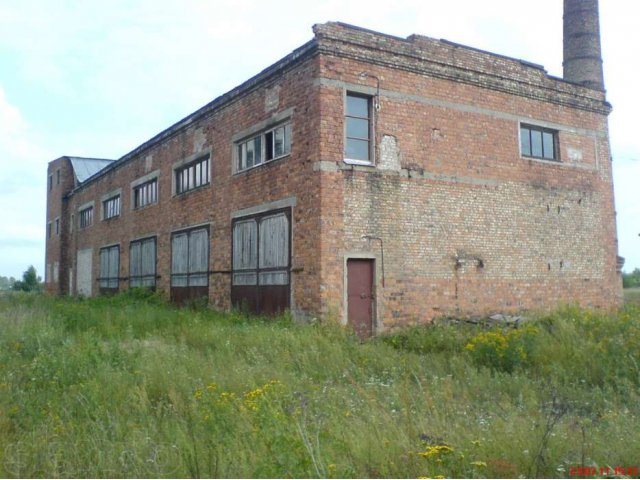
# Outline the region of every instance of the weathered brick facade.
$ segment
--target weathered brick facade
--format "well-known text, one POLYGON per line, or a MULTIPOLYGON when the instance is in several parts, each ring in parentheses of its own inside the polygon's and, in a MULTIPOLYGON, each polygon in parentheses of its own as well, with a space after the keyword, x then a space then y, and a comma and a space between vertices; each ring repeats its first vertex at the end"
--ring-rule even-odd
POLYGON ((61 218, 61 235, 47 239, 47 266, 59 264, 59 275, 47 274, 47 291, 61 293, 78 293, 78 273, 78 252, 91 257, 91 294, 96 293, 100 271, 99 248, 120 245, 119 290, 128 288, 130 241, 155 236, 157 244, 157 289, 169 293, 172 264, 171 233, 202 224, 209 228, 209 302, 217 308, 230 309, 232 273, 232 221, 245 215, 282 209, 290 210, 290 309, 300 318, 315 316, 348 322, 347 263, 351 257, 374 260, 373 322, 375 332, 448 314, 464 315, 553 307, 566 301, 601 308, 617 307, 621 300, 607 118, 610 108, 602 91, 548 76, 540 66, 417 35, 402 39, 337 23, 315 25, 314 39, 263 72, 163 132, 82 183, 75 182, 70 161, 66 156, 50 163, 49 174, 61 170, 63 180, 48 193, 47 219, 61 218), (236 173, 238 141, 286 120, 291 123, 291 153, 276 160, 236 173), (362 95, 370 104, 370 163, 345 161, 345 105, 347 93, 362 95), (210 154, 211 183, 183 194, 175 195, 176 167, 203 153, 210 154), (536 158, 521 153, 521 125, 532 125, 556 136, 555 160, 536 158), (134 210, 132 193, 137 181, 158 178, 158 203, 134 210), (108 192, 121 192, 121 214, 101 221, 101 204, 108 192), (78 210, 94 201, 93 225, 78 229, 78 210))

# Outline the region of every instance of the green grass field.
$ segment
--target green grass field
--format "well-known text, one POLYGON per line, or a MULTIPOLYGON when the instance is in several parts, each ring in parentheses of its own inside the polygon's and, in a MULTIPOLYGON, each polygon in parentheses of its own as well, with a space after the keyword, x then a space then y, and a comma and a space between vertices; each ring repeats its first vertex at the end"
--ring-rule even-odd
POLYGON ((640 305, 640 288, 628 288, 623 290, 624 294, 624 298, 625 304, 640 305))
POLYGON ((267 320, 203 310, 176 309, 155 298, 131 295, 77 301, 16 294, 0 298, 0 477, 474 477, 569 477, 573 466, 637 467, 640 444, 640 308, 632 305, 612 316, 569 307, 531 321, 517 329, 484 329, 470 325, 421 327, 362 343, 336 325, 296 325, 286 318, 267 320))

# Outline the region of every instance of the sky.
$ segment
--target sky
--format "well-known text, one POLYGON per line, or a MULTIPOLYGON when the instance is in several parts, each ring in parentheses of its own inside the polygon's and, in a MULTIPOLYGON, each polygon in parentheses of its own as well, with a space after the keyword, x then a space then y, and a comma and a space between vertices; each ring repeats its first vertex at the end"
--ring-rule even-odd
MULTIPOLYGON (((47 163, 63 155, 117 159, 218 96, 228 91, 312 38, 312 24, 339 21, 402 37, 415 33, 444 39, 544 65, 551 75, 562 77, 562 0, 539 0, 533 3, 508 0, 396 0, 387 3, 368 0, 269 0, 108 0, 0 0, 0 203, 0 275, 19 278, 31 263, 43 275, 44 265, 47 163)), ((608 100, 614 105, 609 121, 612 152, 620 255, 626 257, 625 272, 640 267, 640 136, 636 131, 639 102, 636 94, 640 51, 640 29, 636 28, 640 12, 640 2, 625 0, 600 0, 600 10, 605 78, 608 100)))

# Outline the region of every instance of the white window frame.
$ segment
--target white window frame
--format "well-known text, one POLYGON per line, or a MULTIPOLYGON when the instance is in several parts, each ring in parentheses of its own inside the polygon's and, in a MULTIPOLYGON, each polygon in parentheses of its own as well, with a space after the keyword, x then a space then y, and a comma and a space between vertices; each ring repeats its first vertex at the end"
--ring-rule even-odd
POLYGON ((211 154, 201 152, 173 165, 173 195, 182 195, 211 184, 211 154), (184 173, 193 171, 193 177, 189 172, 186 178, 186 189, 185 186, 185 180, 184 173))
POLYGON ((78 225, 79 229, 85 229, 93 225, 93 214, 94 206, 92 203, 91 205, 80 207, 78 211, 78 225))
POLYGON ((133 188, 133 208, 137 210, 158 203, 158 183, 157 178, 154 178, 138 185, 133 188))
POLYGON ((240 173, 280 159, 291 155, 292 135, 292 125, 291 121, 286 121, 277 125, 259 132, 254 133, 240 141, 236 142, 234 146, 235 172, 240 173), (283 144, 282 153, 278 154, 275 153, 276 135, 278 131, 282 131, 283 137, 283 144), (249 145, 252 145, 253 157, 252 165, 247 165, 248 158, 249 145), (259 141, 259 146, 256 150, 256 141, 259 141), (260 157, 256 162, 256 155, 260 157))
POLYGON ((118 217, 121 215, 121 209, 122 199, 120 192, 114 195, 102 200, 102 220, 106 220, 118 217))
POLYGON ((352 90, 347 90, 344 95, 344 99, 343 103, 344 107, 344 114, 343 118, 344 124, 344 151, 343 153, 344 163, 357 165, 372 166, 375 164, 374 146, 375 142, 374 114, 373 101, 374 97, 370 94, 352 90), (352 115, 348 115, 347 108, 348 97, 356 97, 368 100, 367 101, 368 115, 366 119, 368 122, 369 135, 367 139, 368 143, 368 160, 356 159, 348 158, 346 152, 348 139, 351 138, 358 140, 364 140, 353 137, 348 137, 347 126, 348 122, 347 119, 350 118, 365 119, 362 117, 356 117, 352 115))
POLYGON ((133 181, 130 185, 130 210, 139 210, 159 203, 160 196, 159 169, 156 170, 133 181), (146 203, 143 205, 136 205, 136 191, 147 184, 154 182, 156 182, 156 189, 155 202, 146 203))

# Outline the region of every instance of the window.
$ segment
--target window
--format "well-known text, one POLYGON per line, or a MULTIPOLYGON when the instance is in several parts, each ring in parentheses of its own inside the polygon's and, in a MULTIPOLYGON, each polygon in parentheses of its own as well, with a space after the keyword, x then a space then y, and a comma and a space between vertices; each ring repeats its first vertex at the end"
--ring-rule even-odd
POLYGON ((48 180, 48 190, 51 191, 53 186, 53 175, 49 175, 48 180))
POLYGON ((371 164, 371 99, 369 97, 348 93, 346 97, 345 132, 345 159, 354 163, 371 164))
POLYGON ((57 169, 56 172, 56 185, 59 185, 60 183, 60 169, 57 169))
POLYGON ((521 152, 523 156, 548 160, 558 161, 558 150, 557 131, 528 125, 521 125, 520 130, 520 138, 521 152))
POLYGON ((209 245, 208 232, 206 228, 199 228, 188 231, 176 233, 172 235, 172 256, 171 279, 171 287, 178 287, 207 286, 208 282, 209 245))
POLYGON ((93 216, 93 206, 80 210, 79 215, 79 228, 85 228, 91 225, 92 224, 93 216))
POLYGON ((129 287, 155 287, 156 283, 156 237, 135 241, 130 243, 130 266, 129 287))
POLYGON ((290 223, 291 213, 289 209, 262 213, 256 216, 241 218, 233 221, 232 236, 232 277, 231 296, 232 304, 258 314, 271 314, 283 311, 290 307, 290 223))
POLYGON ((110 198, 104 201, 103 202, 103 219, 109 219, 120 215, 120 194, 110 198))
POLYGON ((57 236, 60 235, 60 220, 61 219, 57 218, 55 220, 55 233, 57 236))
POLYGON ((47 225, 47 237, 50 238, 51 238, 52 234, 52 224, 50 221, 47 225))
POLYGON ((134 208, 140 208, 152 204, 157 203, 158 188, 157 187, 157 177, 152 180, 135 187, 134 188, 134 208))
POLYGON ((287 285, 289 281, 289 221, 285 212, 235 222, 233 230, 233 285, 287 285))
POLYGON ((119 281, 118 275, 119 271, 119 245, 103 248, 100 251, 100 268, 99 285, 101 289, 117 289, 119 281))
POLYGON ((237 144, 237 171, 239 172, 267 162, 281 158, 290 154, 291 148, 291 140, 292 132, 290 123, 265 131, 237 144))
POLYGON ((181 167, 175 171, 176 179, 176 194, 180 194, 194 189, 201 186, 209 184, 210 180, 209 168, 210 160, 209 154, 207 156, 199 159, 183 167, 181 167))

